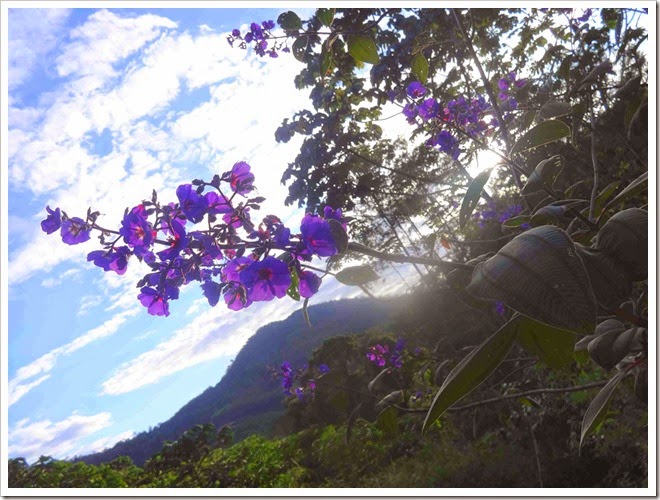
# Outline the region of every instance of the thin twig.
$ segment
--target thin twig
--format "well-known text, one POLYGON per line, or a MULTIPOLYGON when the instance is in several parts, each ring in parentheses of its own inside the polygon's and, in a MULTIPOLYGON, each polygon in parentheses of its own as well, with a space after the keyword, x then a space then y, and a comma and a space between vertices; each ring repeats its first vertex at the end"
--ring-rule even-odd
POLYGON ((443 268, 445 272, 455 269, 462 269, 473 270, 473 266, 466 264, 423 257, 384 253, 354 242, 349 242, 348 247, 348 251, 353 251, 365 255, 373 257, 390 262, 418 264, 443 268))
POLYGON ((595 134, 595 121, 592 108, 591 121, 591 156, 593 168, 593 184, 590 201, 589 212, 589 220, 593 222, 595 219, 595 207, 597 196, 599 177, 597 158, 595 134))

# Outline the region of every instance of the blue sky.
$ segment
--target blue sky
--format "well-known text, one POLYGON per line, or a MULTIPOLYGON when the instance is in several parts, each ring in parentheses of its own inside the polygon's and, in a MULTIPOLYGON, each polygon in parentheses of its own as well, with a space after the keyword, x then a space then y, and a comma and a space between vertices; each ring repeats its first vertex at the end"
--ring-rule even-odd
MULTIPOLYGON (((235 27, 274 18, 285 9, 37 9, 13 8, 9 10, 8 93, 8 247, 8 305, 6 385, 3 395, 8 421, 8 454, 34 460, 42 454, 62 458, 99 450, 168 419, 185 403, 221 378, 229 362, 257 327, 292 314, 301 304, 290 300, 259 303, 240 313, 209 307, 199 288, 191 285, 171 307, 169 318, 149 316, 136 299, 135 283, 147 271, 133 260, 124 276, 103 272, 86 261, 86 254, 98 248, 96 238, 77 246, 65 246, 56 235, 47 236, 39 229, 47 204, 83 217, 89 205, 103 214, 99 223, 116 228, 126 207, 134 206, 156 189, 161 200, 175 200, 175 187, 196 178, 210 179, 243 159, 252 165, 259 194, 268 198, 261 213, 275 213, 296 227, 303 214, 282 204, 287 189, 279 183, 284 167, 297 154, 300 143, 276 144, 273 133, 282 120, 307 105, 307 93, 294 90, 293 79, 302 66, 289 55, 262 59, 228 45, 225 34, 235 27)), ((357 294, 355 290, 327 280, 313 303, 357 294)))

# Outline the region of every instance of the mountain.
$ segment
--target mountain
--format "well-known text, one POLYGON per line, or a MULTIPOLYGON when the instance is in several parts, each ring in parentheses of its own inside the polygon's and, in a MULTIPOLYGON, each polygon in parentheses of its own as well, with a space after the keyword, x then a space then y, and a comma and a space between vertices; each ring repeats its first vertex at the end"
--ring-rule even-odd
POLYGON ((310 306, 308 310, 312 323, 311 328, 306 322, 300 309, 284 320, 271 323, 259 329, 245 344, 218 384, 208 388, 181 408, 169 420, 101 452, 73 459, 95 465, 108 462, 120 456, 129 456, 135 464, 141 465, 150 457, 160 451, 165 441, 175 441, 187 430, 198 424, 213 423, 217 428, 230 423, 236 441, 253 434, 268 434, 275 419, 284 413, 283 394, 279 382, 273 379, 267 367, 278 367, 284 360, 289 361, 294 368, 302 366, 317 347, 327 338, 348 333, 359 333, 374 326, 388 323, 396 309, 394 301, 367 299, 346 299, 310 306))

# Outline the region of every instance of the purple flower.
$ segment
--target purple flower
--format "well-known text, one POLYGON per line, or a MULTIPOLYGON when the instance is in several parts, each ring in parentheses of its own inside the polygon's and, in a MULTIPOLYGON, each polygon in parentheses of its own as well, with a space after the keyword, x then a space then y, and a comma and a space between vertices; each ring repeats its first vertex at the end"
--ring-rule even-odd
POLYGON ((318 371, 322 374, 328 373, 330 370, 330 369, 327 364, 322 364, 318 366, 318 371))
POLYGON ((498 86, 501 91, 505 91, 509 89, 510 82, 505 78, 500 78, 498 82, 498 86))
POLYGON ((301 230, 302 240, 311 253, 324 257, 328 257, 338 253, 331 232, 329 222, 320 217, 312 214, 307 214, 303 219, 301 223, 301 230))
POLYGON ((203 294, 207 299, 211 307, 214 307, 219 301, 220 294, 222 289, 222 285, 216 282, 211 280, 203 282, 201 286, 203 290, 203 294))
POLYGON ((583 15, 576 19, 580 22, 584 22, 588 20, 591 16, 592 12, 592 9, 589 8, 585 9, 583 15))
POLYGON ((460 153, 459 146, 459 141, 449 132, 445 130, 439 132, 435 139, 435 143, 439 148, 442 151, 448 154, 455 160, 457 159, 460 153))
POLYGON ((318 292, 322 279, 311 271, 303 271, 299 273, 299 292, 301 297, 308 298, 312 297, 316 293, 318 292))
POLYGON ((380 367, 384 366, 386 362, 384 355, 389 352, 389 346, 377 344, 370 347, 368 352, 366 356, 369 360, 375 364, 380 367))
POLYGON ((167 301, 162 293, 152 288, 144 287, 138 296, 139 300, 143 306, 147 307, 148 313, 152 315, 161 316, 169 316, 169 309, 167 301))
POLYGON ((132 209, 129 213, 125 215, 122 221, 122 225, 119 231, 120 235, 124 237, 124 241, 131 247, 149 247, 151 244, 156 233, 153 230, 150 223, 146 220, 146 211, 143 205, 138 205, 132 209))
POLYGON ((274 28, 275 26, 275 25, 274 21, 270 20, 266 21, 263 21, 262 24, 263 29, 269 30, 274 28))
POLYGON ((175 220, 170 223, 171 231, 174 235, 169 239, 170 247, 158 253, 157 254, 161 260, 171 260, 178 256, 183 249, 187 247, 189 241, 184 228, 180 223, 175 220))
POLYGON ((225 265, 222 271, 222 275, 223 281, 228 283, 232 281, 239 282, 240 280, 239 276, 242 271, 255 262, 252 258, 248 257, 239 257, 232 260, 225 265))
POLYGON ((503 317, 506 315, 506 307, 504 303, 500 301, 496 301, 494 307, 495 313, 503 317))
POLYGON ((418 98, 423 96, 426 92, 426 88, 419 82, 415 81, 408 85, 407 90, 407 95, 412 98, 418 98))
POLYGON ((223 214, 223 221, 227 224, 235 228, 240 228, 243 224, 242 218, 250 222, 249 212, 251 208, 247 207, 242 210, 237 210, 230 214, 223 214))
POLYGON ((119 275, 123 275, 127 268, 128 259, 131 254, 129 248, 125 246, 122 246, 117 248, 112 248, 108 251, 100 250, 90 252, 87 257, 87 261, 92 261, 95 265, 104 269, 104 271, 114 271, 119 275))
POLYGON ((237 29, 233 29, 231 33, 233 37, 238 38, 241 36, 240 33, 241 32, 237 29))
POLYGON ((238 194, 244 196, 248 193, 253 190, 254 175, 250 172, 251 166, 245 162, 241 161, 234 164, 231 171, 229 179, 231 189, 238 194))
POLYGON ((408 123, 414 124, 415 123, 415 119, 418 114, 418 110, 416 106, 413 104, 409 103, 404 106, 404 107, 402 111, 403 115, 406 116, 408 123))
POLYGON ((291 231, 283 225, 279 223, 275 228, 273 235, 273 241, 277 247, 281 248, 286 246, 290 244, 290 239, 291 231))
POLYGON ((72 245, 84 242, 90 239, 90 235, 91 229, 88 229, 83 220, 77 217, 74 217, 70 219, 63 221, 61 227, 61 233, 62 241, 68 245, 72 245))
POLYGON ((240 284, 236 283, 231 287, 225 290, 223 297, 225 302, 229 309, 237 311, 247 307, 252 304, 252 299, 247 294, 245 287, 240 284))
POLYGON ((285 295, 291 283, 291 276, 287 265, 274 257, 268 256, 262 261, 255 262, 240 272, 239 277, 242 284, 247 288, 249 298, 254 301, 269 301, 276 297, 281 298, 285 295))
POLYGON ((421 118, 425 121, 427 121, 438 116, 440 111, 440 105, 434 98, 430 98, 423 101, 418 107, 418 113, 421 118))
POLYGON ((222 214, 231 213, 233 210, 233 208, 226 197, 222 194, 219 195, 218 193, 212 191, 205 194, 204 197, 206 204, 206 209, 209 214, 222 214))
POLYGON ((181 209, 187 218, 194 223, 198 223, 203 219, 207 209, 207 203, 206 198, 198 194, 191 184, 183 184, 177 188, 176 193, 181 209))
POLYGON ((60 208, 56 208, 53 212, 48 205, 46 208, 47 213, 49 214, 46 219, 41 222, 41 228, 46 234, 50 234, 56 231, 62 226, 61 215, 60 208))

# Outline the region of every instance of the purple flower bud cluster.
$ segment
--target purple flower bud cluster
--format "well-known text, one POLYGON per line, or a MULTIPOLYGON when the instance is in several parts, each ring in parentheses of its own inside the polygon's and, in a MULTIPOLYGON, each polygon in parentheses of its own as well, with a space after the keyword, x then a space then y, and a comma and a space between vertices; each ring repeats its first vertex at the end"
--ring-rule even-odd
POLYGON ((522 88, 526 85, 526 80, 522 79, 518 79, 515 72, 511 72, 498 80, 498 86, 499 90, 498 99, 502 101, 501 106, 503 111, 513 111, 517 109, 518 103, 516 99, 511 95, 511 91, 522 88))
POLYGON ((311 378, 307 376, 308 366, 306 365, 294 371, 289 361, 284 361, 278 369, 269 368, 274 379, 281 379, 281 385, 283 389, 283 393, 288 396, 294 395, 300 400, 313 398, 316 390, 316 379, 321 377, 331 370, 326 364, 320 364, 317 368, 315 378, 311 378))
POLYGON ((41 225, 44 232, 51 234, 60 229, 63 243, 76 244, 89 240, 91 231, 97 229, 102 249, 90 252, 86 259, 104 270, 124 274, 131 256, 147 264, 152 270, 138 282, 138 299, 151 315, 169 316, 169 301, 178 299, 181 286, 197 281, 211 306, 215 306, 222 298, 229 309, 238 310, 248 307, 254 302, 268 301, 288 295, 295 299, 312 297, 319 289, 322 278, 304 267, 314 256, 330 257, 338 252, 333 234, 346 230, 346 221, 341 211, 326 207, 323 216, 308 214, 303 217, 299 234, 294 234, 275 215, 267 215, 257 226, 251 221, 250 209, 258 210, 265 198, 248 196, 254 189, 254 176, 248 163, 241 161, 233 165, 232 169, 208 182, 198 180, 179 186, 176 191, 178 203, 160 204, 154 191, 152 198, 126 211, 118 230, 106 229, 95 223, 99 213, 88 210, 87 219, 69 217, 59 209, 46 208, 47 216, 41 225), (194 224, 203 224, 204 229, 194 229, 194 224), (331 230, 331 220, 340 222, 331 230), (237 197, 248 198, 239 202, 237 197))
POLYGON ((399 369, 402 367, 405 353, 405 339, 398 339, 391 351, 389 345, 376 344, 370 347, 366 355, 367 359, 379 367, 385 367, 387 364, 389 368, 399 369))
POLYGON ((402 113, 410 124, 417 124, 419 118, 431 131, 431 136, 426 143, 428 147, 436 147, 456 160, 461 153, 459 139, 444 127, 457 128, 474 137, 480 137, 491 133, 489 126, 484 119, 484 116, 492 111, 491 107, 482 95, 469 100, 463 97, 449 101, 444 104, 433 98, 421 99, 427 94, 427 89, 419 82, 415 82, 409 84, 406 90, 406 96, 414 101, 405 103, 402 113))
POLYGON ((278 50, 282 49, 283 52, 290 52, 287 47, 282 48, 282 44, 274 43, 269 46, 269 39, 273 38, 271 31, 275 26, 274 21, 268 20, 261 23, 253 22, 250 25, 250 30, 242 35, 239 29, 233 29, 230 35, 227 36, 227 40, 232 48, 235 42, 239 42, 238 47, 242 49, 246 49, 248 44, 252 44, 254 52, 261 57, 267 54, 272 58, 278 58, 278 50))

